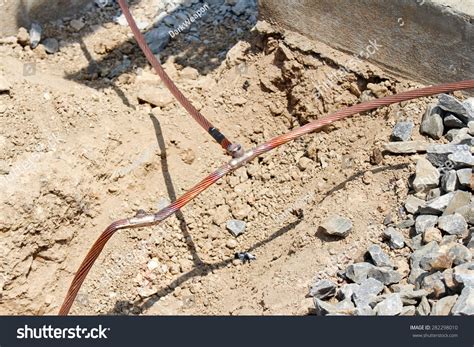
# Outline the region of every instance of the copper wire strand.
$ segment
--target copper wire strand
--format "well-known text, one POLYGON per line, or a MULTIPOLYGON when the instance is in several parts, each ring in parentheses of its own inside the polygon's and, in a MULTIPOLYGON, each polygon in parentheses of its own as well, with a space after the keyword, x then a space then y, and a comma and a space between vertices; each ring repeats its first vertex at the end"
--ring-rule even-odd
POLYGON ((274 138, 248 151, 239 158, 235 158, 212 173, 171 204, 156 213, 117 221, 111 224, 102 234, 89 251, 74 277, 58 315, 67 315, 88 273, 104 247, 113 234, 121 229, 142 227, 156 225, 179 210, 201 193, 227 174, 243 166, 255 158, 301 136, 312 132, 337 121, 360 113, 376 109, 380 107, 413 99, 443 93, 474 88, 474 79, 458 82, 450 83, 413 90, 361 103, 338 111, 330 115, 311 122, 306 125, 274 138))
POLYGON ((231 147, 232 144, 230 140, 218 130, 201 114, 189 100, 179 89, 164 70, 146 42, 145 38, 139 29, 134 18, 133 17, 127 4, 126 0, 118 0, 119 5, 126 19, 137 42, 147 59, 167 88, 198 124, 216 140, 227 152, 236 156, 241 155, 241 152, 231 152, 236 147, 231 147))

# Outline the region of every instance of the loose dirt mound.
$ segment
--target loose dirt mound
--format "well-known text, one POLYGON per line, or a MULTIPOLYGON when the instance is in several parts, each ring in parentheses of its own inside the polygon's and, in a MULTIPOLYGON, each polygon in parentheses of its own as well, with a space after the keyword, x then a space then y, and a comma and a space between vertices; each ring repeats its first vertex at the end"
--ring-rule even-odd
MULTIPOLYGON (((92 27, 86 36, 59 32, 55 25, 47 28, 46 33, 62 39, 61 53, 47 56, 14 43, 0 46, 0 69, 12 85, 9 94, 0 94, 0 230, 2 241, 0 259, 2 272, 0 314, 56 314, 73 274, 92 243, 109 223, 117 218, 132 216, 139 210, 155 211, 190 187, 228 158, 170 97, 136 47, 127 28, 112 23, 92 27), (156 96, 155 106, 138 102, 137 95, 146 91, 156 96), (109 74, 126 56, 132 64, 113 78, 109 74), (24 76, 25 63, 36 61, 36 74, 24 76)), ((84 314, 306 314, 313 302, 304 296, 315 277, 330 277, 362 254, 370 243, 379 242, 385 216, 390 213, 397 219, 396 205, 406 197, 411 158, 381 156, 377 151, 389 137, 394 122, 404 117, 419 123, 427 101, 422 100, 386 108, 348 120, 284 146, 230 175, 160 226, 117 233, 106 248, 87 279, 72 312, 84 314), (343 241, 334 242, 316 232, 322 220, 334 211, 352 219, 354 231, 343 241), (226 221, 233 218, 246 221, 246 232, 235 239, 226 229, 226 221), (235 252, 250 251, 258 259, 245 264, 234 258, 235 252)), ((241 33, 240 42, 228 37, 226 44, 234 46, 212 72, 203 68, 210 57, 193 57, 194 67, 187 66, 186 53, 199 47, 186 47, 185 34, 178 36, 163 54, 165 70, 208 118, 230 137, 248 148, 294 127, 350 104, 413 87, 383 75, 377 68, 358 62, 340 74, 340 66, 351 58, 291 34, 276 34, 261 22, 257 31, 241 33), (322 81, 330 81, 329 87, 321 88, 322 81)), ((92 13, 87 23, 99 23, 105 19, 102 14, 92 13)), ((224 35, 210 32, 210 39, 219 41, 224 35)), ((406 262, 402 253, 396 261, 406 262)))

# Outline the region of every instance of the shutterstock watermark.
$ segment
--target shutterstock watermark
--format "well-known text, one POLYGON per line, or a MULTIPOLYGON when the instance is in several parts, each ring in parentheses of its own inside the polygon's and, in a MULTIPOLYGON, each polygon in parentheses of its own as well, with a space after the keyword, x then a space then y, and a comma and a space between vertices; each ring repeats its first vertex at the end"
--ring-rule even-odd
POLYGON ((23 325, 25 326, 17 329, 17 339, 108 339, 107 333, 112 329, 103 327, 102 324, 94 328, 83 328, 78 325, 73 328, 55 328, 50 325, 44 325, 41 327, 30 327, 27 325, 23 325))
POLYGON ((170 37, 173 38, 175 37, 188 28, 193 23, 199 18, 200 18, 210 9, 209 5, 206 3, 201 7, 191 16, 188 19, 178 26, 178 28, 169 32, 170 37))

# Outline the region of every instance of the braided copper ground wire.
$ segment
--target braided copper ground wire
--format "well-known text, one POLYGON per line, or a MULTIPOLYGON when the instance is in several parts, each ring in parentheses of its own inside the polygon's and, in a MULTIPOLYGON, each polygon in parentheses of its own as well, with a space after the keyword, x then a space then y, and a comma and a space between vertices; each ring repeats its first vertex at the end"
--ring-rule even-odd
POLYGON ((165 208, 155 214, 143 215, 115 222, 108 227, 94 244, 76 273, 60 310, 58 314, 63 315, 68 314, 80 288, 93 264, 100 254, 105 245, 115 232, 121 229, 143 227, 157 224, 176 212, 202 192, 212 185, 225 175, 241 167, 253 159, 279 146, 337 121, 362 112, 376 109, 380 107, 421 97, 431 96, 436 94, 474 88, 474 79, 465 81, 445 84, 413 90, 362 103, 339 111, 329 116, 311 122, 301 127, 282 135, 276 137, 267 142, 248 151, 241 157, 232 159, 229 163, 225 164, 208 176, 178 199, 165 208))
POLYGON ((178 88, 165 71, 149 47, 143 35, 139 29, 133 17, 125 0, 117 0, 137 42, 147 59, 168 89, 179 102, 195 120, 198 124, 208 132, 214 139, 217 142, 230 154, 235 157, 240 156, 243 152, 240 147, 240 145, 234 144, 234 145, 215 127, 202 115, 178 88))

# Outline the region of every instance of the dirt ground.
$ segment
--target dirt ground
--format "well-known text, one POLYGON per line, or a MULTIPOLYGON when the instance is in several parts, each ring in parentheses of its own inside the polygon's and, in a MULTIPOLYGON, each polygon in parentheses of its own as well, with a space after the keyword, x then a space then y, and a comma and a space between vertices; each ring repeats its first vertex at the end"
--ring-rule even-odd
MULTIPOLYGON (((88 26, 78 33, 51 25, 45 28, 45 34, 60 39, 61 52, 51 55, 10 42, 0 45, 0 71, 12 85, 9 93, 0 94, 0 314, 55 314, 82 259, 96 238, 114 220, 135 215, 138 210, 156 211, 188 189, 229 158, 167 93, 135 44, 127 27, 111 22, 111 13, 101 10, 85 15, 88 26), (156 106, 138 100, 137 94, 147 91, 157 96, 156 106), (132 64, 115 75, 110 73, 122 63, 125 54, 132 64)), ((276 314, 305 315, 314 304, 306 295, 310 284, 317 278, 335 278, 338 271, 362 255, 370 243, 382 243, 383 219, 390 214, 395 221, 408 190, 408 177, 413 171, 414 156, 381 156, 378 152, 389 139, 392 127, 399 118, 412 119, 418 126, 429 99, 424 99, 380 109, 342 122, 277 149, 222 180, 160 226, 122 231, 114 236, 91 271, 71 312, 77 314, 214 315, 276 314), (330 240, 317 231, 322 220, 332 212, 352 218, 353 232, 344 240, 330 240), (246 233, 235 239, 224 226, 230 218, 247 221, 246 233), (257 259, 247 264, 233 258, 235 253, 245 251, 254 254, 257 259)), ((412 88, 415 84, 389 77, 373 66, 358 61, 343 74, 334 74, 351 58, 296 35, 274 33, 262 22, 255 31, 243 31, 239 36, 229 35, 226 28, 201 28, 210 41, 218 44, 189 44, 181 34, 172 41, 161 57, 166 70, 203 114, 231 138, 248 148, 335 110, 371 98, 412 88), (329 78, 331 87, 318 96, 316 85, 329 78)), ((400 267, 407 266, 406 254, 391 252, 400 267)), ((146 15, 141 6, 133 12, 146 15)))

